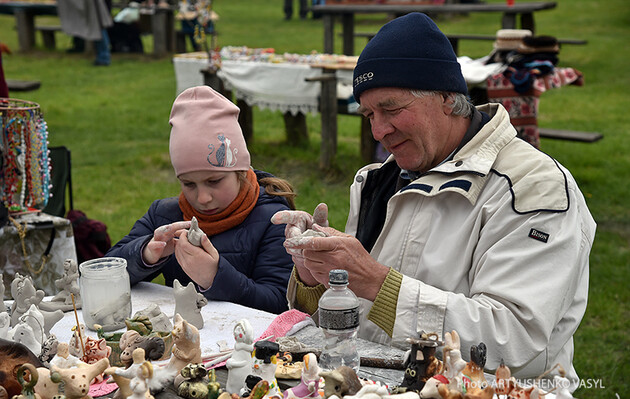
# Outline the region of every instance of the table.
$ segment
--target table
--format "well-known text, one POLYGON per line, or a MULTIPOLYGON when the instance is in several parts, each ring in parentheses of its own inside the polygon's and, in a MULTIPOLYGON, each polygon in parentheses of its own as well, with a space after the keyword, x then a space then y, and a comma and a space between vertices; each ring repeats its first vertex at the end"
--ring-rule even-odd
POLYGON ((334 53, 334 24, 336 15, 341 17, 343 54, 348 55, 354 55, 354 24, 355 14, 364 14, 385 13, 399 16, 413 12, 419 12, 431 14, 465 13, 484 12, 499 12, 503 14, 501 25, 503 29, 517 29, 517 17, 520 17, 521 29, 528 29, 535 33, 534 12, 556 8, 556 2, 550 1, 540 2, 516 2, 512 7, 504 3, 489 4, 479 3, 462 4, 464 3, 438 5, 434 4, 420 4, 398 5, 378 4, 336 5, 332 4, 326 5, 317 5, 312 7, 313 13, 321 14, 324 27, 324 40, 323 53, 334 53))
MULTIPOLYGON (((0 14, 14 15, 18 36, 19 50, 23 52, 28 52, 32 50, 35 45, 35 17, 42 15, 48 15, 57 16, 58 14, 56 1, 36 2, 14 1, 0 2, 0 14)), ((142 7, 140 13, 142 18, 150 17, 150 27, 153 38, 153 55, 160 56, 173 52, 175 44, 175 35, 174 8, 142 7)))

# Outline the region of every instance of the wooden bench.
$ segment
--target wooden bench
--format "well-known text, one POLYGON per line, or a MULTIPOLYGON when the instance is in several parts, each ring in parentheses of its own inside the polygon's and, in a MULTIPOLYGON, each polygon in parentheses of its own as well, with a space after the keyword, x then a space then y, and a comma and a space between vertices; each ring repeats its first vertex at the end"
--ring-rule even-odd
POLYGON ((56 32, 62 31, 61 26, 35 26, 35 30, 40 32, 43 40, 44 47, 48 49, 52 50, 56 49, 56 40, 55 36, 56 32))
MULTIPOLYGON (((493 35, 488 35, 466 34, 446 34, 453 48, 456 55, 458 55, 459 45, 459 40, 474 40, 495 41, 497 36, 493 35)), ((573 45, 583 45, 587 44, 587 40, 577 39, 557 39, 560 45, 566 44, 573 45)), ((354 35, 356 37, 365 37, 369 42, 376 34, 376 32, 355 32, 354 35)))
POLYGON ((594 142, 599 140, 603 138, 603 134, 596 132, 591 132, 575 131, 563 130, 544 128, 539 128, 539 136, 547 138, 567 140, 585 142, 594 142))

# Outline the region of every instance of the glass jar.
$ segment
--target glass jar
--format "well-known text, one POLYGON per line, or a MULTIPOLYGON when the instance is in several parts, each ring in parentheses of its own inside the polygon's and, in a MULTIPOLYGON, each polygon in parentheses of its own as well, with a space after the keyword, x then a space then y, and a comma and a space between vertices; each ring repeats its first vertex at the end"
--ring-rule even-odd
POLYGON ((114 257, 105 257, 87 261, 80 264, 80 291, 82 303, 82 314, 84 322, 87 328, 96 331, 95 324, 101 326, 103 331, 112 331, 125 327, 125 320, 131 316, 131 290, 129 276, 126 269, 127 263, 125 259, 114 257))

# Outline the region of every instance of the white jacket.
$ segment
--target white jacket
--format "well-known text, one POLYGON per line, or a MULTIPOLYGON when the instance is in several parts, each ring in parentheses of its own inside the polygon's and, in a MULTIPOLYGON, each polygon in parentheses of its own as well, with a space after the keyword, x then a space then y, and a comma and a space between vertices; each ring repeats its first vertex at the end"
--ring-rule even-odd
MULTIPOLYGON (((379 262, 401 272, 404 276, 399 294, 392 338, 366 318, 372 303, 365 300, 359 336, 366 339, 407 349, 406 337, 417 337, 420 332, 435 332, 444 337, 444 332, 456 330, 461 338, 464 357, 470 352, 470 346, 483 342, 488 346, 486 369, 496 370, 502 358, 517 378, 535 378, 558 362, 564 367, 570 380, 577 384, 577 375, 572 365, 573 337, 586 309, 588 290, 589 254, 597 227, 571 174, 555 160, 518 138, 505 109, 496 103, 478 108, 493 117, 451 160, 435 168, 394 195, 388 202, 386 221, 370 254, 379 262)), ((355 236, 362 186, 370 169, 378 168, 381 164, 372 164, 358 171, 351 188, 350 209, 346 232, 355 236)))

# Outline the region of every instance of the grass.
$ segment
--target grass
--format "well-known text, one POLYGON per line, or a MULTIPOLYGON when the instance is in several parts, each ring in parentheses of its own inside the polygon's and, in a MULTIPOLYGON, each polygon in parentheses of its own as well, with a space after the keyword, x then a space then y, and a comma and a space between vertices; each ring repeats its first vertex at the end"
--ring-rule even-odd
MULTIPOLYGON (((579 398, 614 398, 616 392, 623 398, 630 390, 630 322, 628 283, 630 276, 630 178, 630 150, 628 113, 630 76, 627 72, 630 36, 630 8, 626 0, 594 1, 559 1, 556 9, 536 13, 537 33, 589 40, 586 46, 563 46, 559 65, 577 68, 585 74, 585 86, 563 88, 542 94, 539 125, 551 128, 602 132, 604 139, 592 144, 542 139, 542 148, 570 169, 579 184, 599 227, 591 255, 590 296, 585 317, 575 336, 575 365, 581 377, 599 380, 605 388, 581 388, 574 395, 579 398)), ((89 217, 104 221, 114 242, 122 238, 154 199, 177 194, 179 190, 168 159, 168 117, 176 89, 174 72, 170 57, 158 59, 150 55, 151 39, 144 37, 146 55, 114 54, 112 66, 105 68, 94 68, 89 55, 65 54, 71 39, 58 33, 58 51, 45 50, 39 36, 36 50, 28 54, 19 54, 13 17, 0 15, 0 39, 16 52, 2 57, 5 74, 9 79, 41 80, 40 90, 26 93, 12 93, 13 97, 34 101, 41 105, 49 128, 49 145, 65 145, 72 150, 75 208, 85 211, 89 217)), ((343 230, 348 210, 348 188, 355 170, 362 165, 359 155, 359 119, 345 116, 339 118, 339 147, 333 170, 324 173, 317 169, 320 124, 318 115, 306 116, 311 139, 309 149, 292 148, 284 142, 284 127, 281 113, 254 110, 255 141, 250 147, 254 166, 287 178, 297 187, 297 207, 310 211, 320 202, 327 202, 331 210, 331 225, 343 230)), ((261 0, 215 1, 214 9, 220 15, 218 45, 273 47, 276 51, 306 53, 323 48, 322 22, 314 19, 283 21, 282 4, 261 0)), ((500 27, 500 15, 489 13, 439 19, 438 24, 445 33, 494 34, 500 27)), ((491 42, 461 41, 460 53, 474 58, 488 54, 491 42)), ((385 14, 358 17, 357 31, 375 31, 386 19, 385 14)), ((59 24, 55 17, 42 17, 37 24, 59 24)), ((356 39, 357 53, 365 44, 365 39, 356 39)), ((342 51, 337 38, 336 52, 342 51)))

